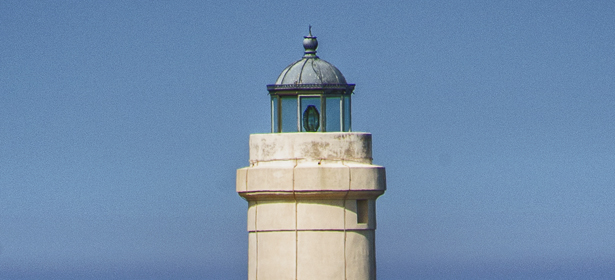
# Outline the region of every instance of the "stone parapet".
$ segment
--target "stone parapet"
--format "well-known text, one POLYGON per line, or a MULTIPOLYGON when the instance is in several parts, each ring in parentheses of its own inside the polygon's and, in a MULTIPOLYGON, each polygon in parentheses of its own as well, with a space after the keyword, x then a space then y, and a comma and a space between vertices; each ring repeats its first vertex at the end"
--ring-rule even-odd
POLYGON ((299 199, 303 198, 320 199, 376 198, 386 190, 386 176, 384 167, 371 164, 371 134, 367 133, 294 133, 272 134, 254 134, 250 136, 250 167, 237 169, 236 186, 236 191, 247 200, 270 199, 299 199))
POLYGON ((312 161, 333 160, 371 164, 372 160, 372 137, 370 133, 352 132, 328 132, 326 133, 282 133, 254 134, 250 135, 250 162, 251 166, 262 164, 273 161, 312 161))

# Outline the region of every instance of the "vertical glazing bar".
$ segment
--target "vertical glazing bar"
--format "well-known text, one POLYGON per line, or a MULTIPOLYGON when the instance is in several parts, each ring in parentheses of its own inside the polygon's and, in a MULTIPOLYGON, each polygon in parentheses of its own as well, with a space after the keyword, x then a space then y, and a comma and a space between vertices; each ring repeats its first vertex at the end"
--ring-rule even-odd
POLYGON ((277 132, 282 132, 282 101, 280 97, 277 98, 276 107, 277 105, 276 126, 277 132))
POLYGON ((299 95, 295 96, 297 97, 297 132, 301 132, 301 108, 300 99, 301 99, 299 95))
POLYGON ((348 121, 349 125, 348 130, 350 133, 352 130, 352 125, 351 110, 352 112, 351 105, 351 99, 349 94, 348 96, 348 116, 349 120, 348 121))
POLYGON ((327 132, 327 128, 326 123, 327 123, 326 116, 326 99, 324 95, 322 96, 320 96, 320 109, 321 107, 320 114, 321 132, 327 132))
POLYGON ((271 133, 275 133, 276 131, 276 116, 277 112, 276 108, 277 108, 276 100, 275 96, 271 96, 271 133))
POLYGON ((340 96, 339 105, 339 127, 341 131, 344 131, 344 110, 343 106, 344 96, 342 96, 344 95, 340 96))
POLYGON ((342 125, 341 127, 343 132, 347 132, 347 111, 346 100, 346 96, 343 95, 341 98, 342 98, 341 103, 342 108, 341 113, 341 117, 342 125))
POLYGON ((351 104, 350 95, 346 95, 344 96, 343 97, 343 104, 344 102, 343 109, 343 131, 346 132, 350 132, 351 130, 351 104))

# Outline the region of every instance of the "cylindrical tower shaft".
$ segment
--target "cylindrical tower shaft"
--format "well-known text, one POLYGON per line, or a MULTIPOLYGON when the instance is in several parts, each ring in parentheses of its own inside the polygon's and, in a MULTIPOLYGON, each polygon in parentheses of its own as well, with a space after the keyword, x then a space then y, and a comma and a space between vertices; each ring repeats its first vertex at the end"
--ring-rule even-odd
POLYGON ((237 170, 237 192, 249 202, 248 213, 249 248, 249 279, 376 279, 375 242, 376 216, 376 198, 385 191, 386 185, 384 167, 372 165, 371 148, 371 133, 336 132, 332 133, 304 133, 254 134, 250 136, 250 166, 237 170))

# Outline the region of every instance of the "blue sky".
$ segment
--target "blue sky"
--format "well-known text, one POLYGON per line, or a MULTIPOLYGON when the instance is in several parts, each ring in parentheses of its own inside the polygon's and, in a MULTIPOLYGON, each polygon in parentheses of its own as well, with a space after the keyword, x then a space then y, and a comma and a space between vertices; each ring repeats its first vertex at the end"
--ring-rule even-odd
POLYGON ((0 10, 0 279, 247 279, 246 202, 235 193, 235 170, 248 164, 248 134, 270 131, 267 84, 273 83, 283 68, 303 55, 302 40, 310 23, 319 41, 318 55, 338 67, 349 82, 357 84, 353 101, 353 130, 373 133, 374 162, 387 168, 388 190, 378 201, 377 259, 379 279, 606 279, 615 276, 615 37, 615 3, 606 1, 341 1, 153 1, 1 1, 0 10))

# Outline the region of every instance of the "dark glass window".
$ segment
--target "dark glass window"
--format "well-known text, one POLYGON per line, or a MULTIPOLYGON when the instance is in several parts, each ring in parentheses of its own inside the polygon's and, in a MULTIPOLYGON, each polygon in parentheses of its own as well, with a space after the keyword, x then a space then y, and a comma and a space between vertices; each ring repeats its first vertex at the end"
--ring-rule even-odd
POLYGON ((343 131, 346 132, 351 131, 351 106, 350 97, 351 96, 347 95, 343 97, 343 131))
POLYGON ((327 132, 341 131, 341 116, 340 112, 341 104, 341 99, 340 95, 335 97, 326 97, 326 126, 325 128, 327 132))
POLYGON ((281 131, 279 132, 297 132, 297 100, 296 96, 282 96, 281 99, 281 131))

